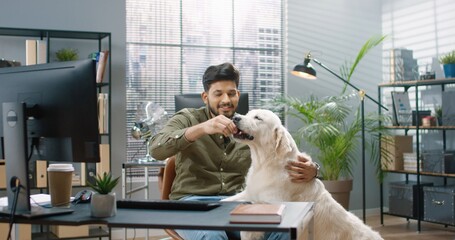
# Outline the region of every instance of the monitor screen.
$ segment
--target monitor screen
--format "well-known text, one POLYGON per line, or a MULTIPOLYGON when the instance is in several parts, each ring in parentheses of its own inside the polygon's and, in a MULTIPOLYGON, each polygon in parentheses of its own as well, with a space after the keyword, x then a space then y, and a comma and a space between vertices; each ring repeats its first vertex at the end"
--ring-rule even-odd
MULTIPOLYGON (((200 94, 179 94, 181 95, 176 95, 174 96, 175 100, 175 112, 176 112, 184 108, 198 108, 204 106, 205 106, 205 104, 202 99, 200 94)), ((237 113, 244 114, 246 114, 249 110, 248 93, 241 93, 237 110, 237 113)))
MULTIPOLYGON (((98 90, 95 79, 96 66, 94 60, 86 60, 33 65, 0 69, 0 104, 11 102, 26 104, 27 116, 26 124, 28 145, 33 141, 39 147, 33 153, 40 159, 49 161, 70 162, 99 162, 99 141, 97 102, 97 94, 98 90)), ((4 138, 3 127, 0 127, 0 137, 3 143, 0 149, 0 157, 4 158, 4 138)), ((0 126, 4 126, 5 116, 0 119, 0 126)))

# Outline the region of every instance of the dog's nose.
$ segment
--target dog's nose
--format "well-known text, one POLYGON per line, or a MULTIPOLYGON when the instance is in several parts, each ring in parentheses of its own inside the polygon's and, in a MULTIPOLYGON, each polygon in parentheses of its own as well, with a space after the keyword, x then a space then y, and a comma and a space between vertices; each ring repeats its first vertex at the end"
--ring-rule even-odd
POLYGON ((236 114, 235 114, 232 119, 234 123, 238 123, 241 119, 240 115, 236 114))

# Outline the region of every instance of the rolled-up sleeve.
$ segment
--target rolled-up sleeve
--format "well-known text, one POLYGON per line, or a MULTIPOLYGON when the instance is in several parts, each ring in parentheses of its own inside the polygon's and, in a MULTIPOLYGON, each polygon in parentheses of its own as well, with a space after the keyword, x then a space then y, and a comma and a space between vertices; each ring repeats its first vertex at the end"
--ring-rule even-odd
POLYGON ((184 135, 187 129, 195 123, 191 123, 191 118, 186 114, 179 112, 171 118, 160 132, 159 132, 151 138, 150 147, 150 153, 152 157, 158 160, 163 160, 169 157, 174 155, 178 152, 188 147, 192 143, 186 139, 184 135))

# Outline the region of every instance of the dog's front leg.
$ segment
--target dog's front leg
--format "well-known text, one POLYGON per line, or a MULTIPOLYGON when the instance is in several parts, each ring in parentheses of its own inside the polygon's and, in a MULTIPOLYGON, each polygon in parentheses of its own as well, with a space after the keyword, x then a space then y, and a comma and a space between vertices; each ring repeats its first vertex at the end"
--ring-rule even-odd
POLYGON ((264 232, 249 232, 241 231, 241 240, 263 240, 264 238, 264 232))
POLYGON ((237 194, 226 198, 221 201, 246 201, 248 200, 246 196, 247 196, 246 191, 243 191, 237 194))

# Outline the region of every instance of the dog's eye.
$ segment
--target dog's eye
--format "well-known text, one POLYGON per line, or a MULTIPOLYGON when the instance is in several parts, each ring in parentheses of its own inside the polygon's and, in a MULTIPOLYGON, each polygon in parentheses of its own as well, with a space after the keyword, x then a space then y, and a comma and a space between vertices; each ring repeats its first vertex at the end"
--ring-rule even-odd
POLYGON ((254 119, 261 121, 263 120, 258 116, 255 116, 254 119))

